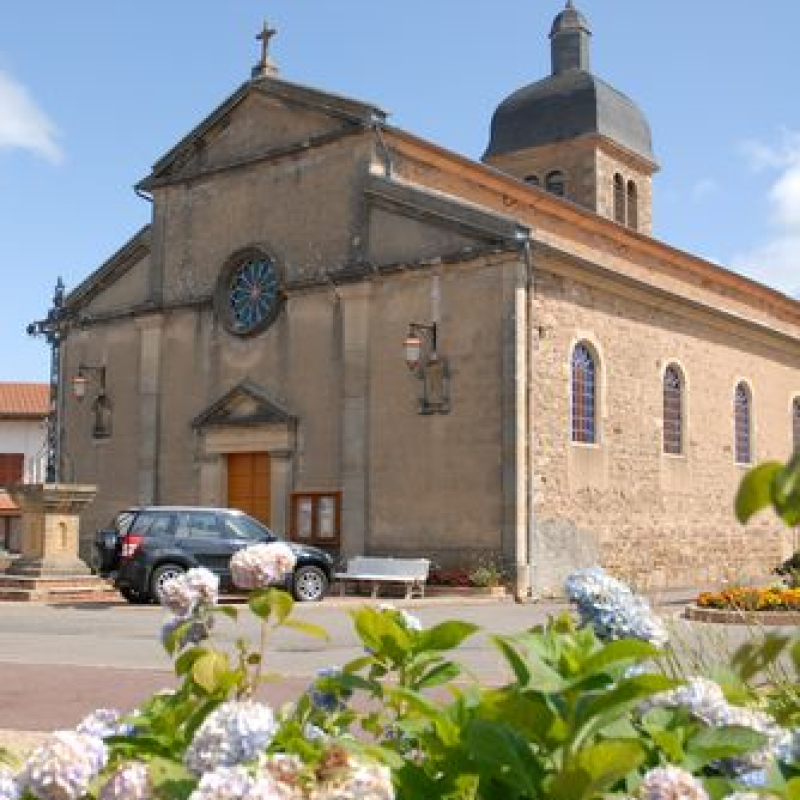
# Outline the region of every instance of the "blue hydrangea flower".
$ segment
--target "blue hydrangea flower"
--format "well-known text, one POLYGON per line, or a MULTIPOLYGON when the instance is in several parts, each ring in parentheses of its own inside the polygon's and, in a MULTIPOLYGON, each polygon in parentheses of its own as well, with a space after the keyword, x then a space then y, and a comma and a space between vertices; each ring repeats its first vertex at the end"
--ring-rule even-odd
POLYGON ((21 790, 10 769, 0 763, 0 800, 19 800, 21 794, 21 790))
POLYGON ((102 738, 73 731, 59 731, 54 733, 29 755, 18 778, 19 785, 40 800, 77 800, 85 795, 90 782, 98 775, 107 762, 108 752, 102 738))
POLYGON ((308 692, 311 703, 317 708, 328 713, 332 713, 343 710, 346 706, 346 700, 352 696, 352 690, 344 688, 322 688, 321 684, 325 683, 325 679, 335 680, 342 674, 340 669, 333 668, 325 668, 318 671, 316 680, 309 688, 308 692))
POLYGON ((185 625, 176 644, 179 650, 191 645, 195 645, 209 638, 213 627, 214 617, 207 615, 199 615, 191 613, 187 616, 177 616, 170 619, 162 625, 161 636, 162 645, 166 646, 170 639, 178 628, 185 625))
POLYGON ((147 765, 141 762, 130 762, 122 765, 115 771, 103 786, 99 795, 99 800, 152 800, 153 796, 151 783, 147 765))
POLYGON ((581 626, 592 626, 599 639, 606 641, 627 638, 636 638, 660 647, 666 644, 669 637, 663 622, 651 609, 647 600, 635 594, 622 582, 610 576, 600 566, 573 571, 565 581, 566 595, 577 605, 581 626))
POLYGON ((192 742, 185 753, 184 762, 191 771, 199 775, 222 766, 234 766, 251 760, 269 745, 277 727, 273 712, 268 705, 252 701, 231 701, 221 705, 207 717, 198 729, 192 742))

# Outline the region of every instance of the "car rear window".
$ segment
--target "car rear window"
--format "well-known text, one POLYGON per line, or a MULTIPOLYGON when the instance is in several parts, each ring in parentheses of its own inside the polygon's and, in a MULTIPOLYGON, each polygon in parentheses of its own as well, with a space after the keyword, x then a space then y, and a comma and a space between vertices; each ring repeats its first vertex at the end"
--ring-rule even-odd
POLYGON ((133 522, 130 526, 129 532, 144 535, 161 535, 168 534, 173 528, 173 520, 174 516, 172 513, 143 511, 136 516, 133 522))

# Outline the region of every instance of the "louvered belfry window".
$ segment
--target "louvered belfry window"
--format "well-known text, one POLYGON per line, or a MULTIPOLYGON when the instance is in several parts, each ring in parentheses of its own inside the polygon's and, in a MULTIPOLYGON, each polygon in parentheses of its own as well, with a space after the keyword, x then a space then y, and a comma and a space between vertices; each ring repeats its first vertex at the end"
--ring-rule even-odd
POLYGON ((800 450, 800 397, 794 398, 792 409, 792 422, 793 444, 794 451, 800 450))
POLYGON ((683 424, 684 420, 683 405, 683 380, 679 369, 673 365, 669 365, 665 371, 663 382, 663 447, 665 454, 680 455, 683 451, 683 424))
POLYGON ((572 410, 572 442, 595 444, 597 440, 596 427, 596 365, 594 357, 586 345, 578 344, 573 351, 571 368, 572 410))
POLYGON ((752 459, 752 418, 751 397, 748 387, 742 382, 736 386, 734 409, 735 439, 735 448, 736 462, 742 464, 750 464, 752 459))

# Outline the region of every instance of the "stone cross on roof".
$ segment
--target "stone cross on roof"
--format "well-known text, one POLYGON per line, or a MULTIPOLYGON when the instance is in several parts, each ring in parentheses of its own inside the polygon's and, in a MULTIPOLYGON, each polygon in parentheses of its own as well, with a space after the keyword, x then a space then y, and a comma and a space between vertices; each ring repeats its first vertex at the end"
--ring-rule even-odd
POLYGON ((262 30, 255 38, 261 42, 261 57, 259 61, 252 69, 252 78, 256 78, 267 77, 275 74, 279 71, 276 66, 269 58, 269 48, 270 40, 277 34, 277 30, 271 29, 265 20, 262 30))

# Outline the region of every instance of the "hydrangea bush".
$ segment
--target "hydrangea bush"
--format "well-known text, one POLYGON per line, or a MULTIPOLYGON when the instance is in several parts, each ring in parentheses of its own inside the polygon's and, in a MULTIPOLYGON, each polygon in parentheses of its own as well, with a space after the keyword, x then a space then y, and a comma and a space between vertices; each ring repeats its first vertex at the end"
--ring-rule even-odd
POLYGON ((387 605, 362 607, 351 614, 364 652, 350 663, 321 672, 295 702, 277 710, 259 700, 265 645, 273 628, 286 626, 324 637, 323 630, 292 618, 293 602, 285 592, 269 587, 294 565, 282 547, 258 545, 238 555, 235 576, 252 591, 246 608, 261 620, 262 634, 258 650, 242 639, 227 648, 212 640, 220 614, 236 621, 241 609, 218 604, 216 579, 205 570, 193 570, 164 584, 161 601, 172 616, 160 634, 180 680, 179 689, 156 693, 130 714, 99 708, 70 731, 55 732, 19 764, 0 765, 0 800, 540 800, 673 800, 754 800, 758 797, 800 798, 798 693, 779 695, 753 687, 766 664, 786 654, 800 666, 800 646, 780 637, 741 649, 734 663, 740 682, 724 686, 697 675, 681 682, 665 674, 660 659, 668 638, 662 621, 629 588, 597 568, 578 571, 568 578, 566 589, 578 608, 578 624, 567 615, 516 635, 490 637, 508 670, 503 684, 485 687, 464 672, 453 655, 479 629, 456 619, 427 628, 410 612, 387 605))

